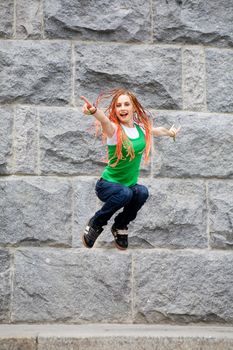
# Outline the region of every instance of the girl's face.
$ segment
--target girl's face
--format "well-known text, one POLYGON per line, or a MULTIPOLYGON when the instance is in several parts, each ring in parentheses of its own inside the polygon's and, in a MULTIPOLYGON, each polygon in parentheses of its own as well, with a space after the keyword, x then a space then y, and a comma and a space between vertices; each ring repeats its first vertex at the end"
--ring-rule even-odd
POLYGON ((129 127, 133 127, 134 123, 133 122, 133 116, 134 110, 133 105, 131 99, 128 95, 120 95, 117 100, 116 103, 115 108, 117 117, 121 123, 129 127))

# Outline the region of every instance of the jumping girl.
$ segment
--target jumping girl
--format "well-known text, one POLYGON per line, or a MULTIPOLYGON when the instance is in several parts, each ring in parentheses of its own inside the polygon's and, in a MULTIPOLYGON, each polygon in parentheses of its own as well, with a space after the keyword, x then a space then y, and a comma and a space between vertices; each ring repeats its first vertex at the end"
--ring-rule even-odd
POLYGON ((92 248, 96 240, 103 230, 103 226, 107 225, 108 221, 119 209, 124 208, 115 218, 111 230, 114 237, 116 247, 122 250, 128 249, 128 224, 135 219, 139 210, 144 204, 149 196, 148 189, 143 185, 137 184, 142 153, 146 161, 148 161, 150 150, 152 136, 169 136, 175 138, 180 129, 173 126, 169 129, 162 127, 153 128, 148 114, 133 93, 124 89, 117 89, 112 91, 107 95, 102 97, 111 97, 111 102, 105 113, 101 109, 97 107, 101 98, 97 99, 97 105, 92 104, 85 96, 80 97, 85 102, 82 110, 85 115, 92 115, 100 122, 103 133, 107 137, 108 155, 108 163, 96 185, 95 190, 98 197, 104 204, 101 209, 97 211, 89 221, 85 229, 82 239, 84 245, 89 248, 92 248))

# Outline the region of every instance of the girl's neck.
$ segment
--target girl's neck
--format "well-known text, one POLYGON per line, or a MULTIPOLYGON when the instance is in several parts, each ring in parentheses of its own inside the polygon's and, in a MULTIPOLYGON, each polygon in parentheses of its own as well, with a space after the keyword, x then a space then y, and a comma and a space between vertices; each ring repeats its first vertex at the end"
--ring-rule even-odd
POLYGON ((121 125, 122 125, 129 128, 134 128, 135 126, 133 121, 129 123, 121 123, 121 125))

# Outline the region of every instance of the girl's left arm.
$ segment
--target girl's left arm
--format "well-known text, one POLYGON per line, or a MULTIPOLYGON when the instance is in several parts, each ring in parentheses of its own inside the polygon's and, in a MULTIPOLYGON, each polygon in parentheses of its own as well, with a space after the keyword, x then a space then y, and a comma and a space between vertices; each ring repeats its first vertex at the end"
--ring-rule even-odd
POLYGON ((176 128, 173 124, 172 127, 169 129, 168 129, 164 127, 160 127, 152 128, 152 135, 157 137, 158 136, 167 136, 171 137, 175 139, 177 135, 180 130, 181 127, 176 128))

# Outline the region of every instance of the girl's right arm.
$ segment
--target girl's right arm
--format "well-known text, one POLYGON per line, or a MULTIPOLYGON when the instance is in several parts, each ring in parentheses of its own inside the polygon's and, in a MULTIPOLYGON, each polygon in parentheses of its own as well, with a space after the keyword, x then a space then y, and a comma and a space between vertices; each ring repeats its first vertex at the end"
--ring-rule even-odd
POLYGON ((111 122, 101 109, 97 108, 91 103, 89 101, 86 97, 82 96, 80 98, 85 102, 83 106, 82 110, 85 115, 92 115, 100 122, 104 133, 110 138, 114 135, 116 128, 115 124, 111 122))

